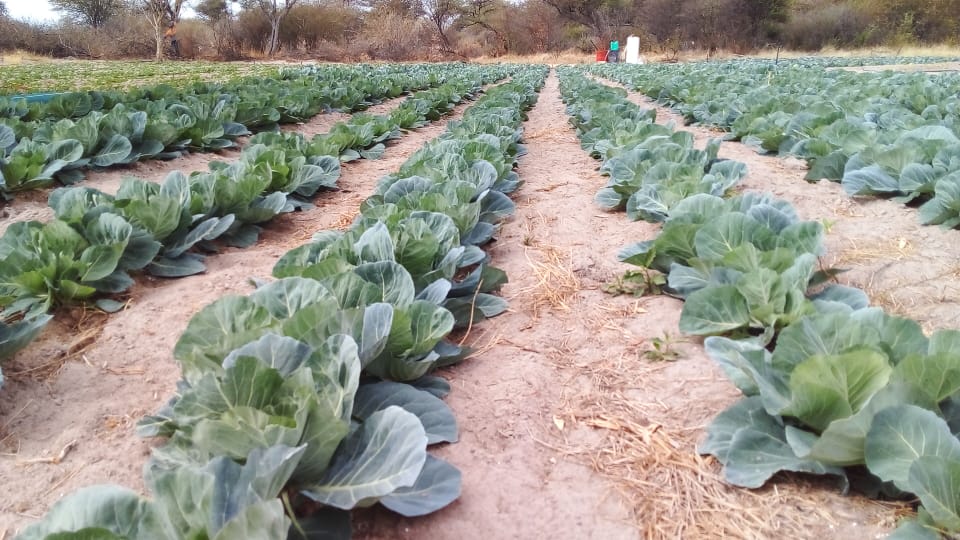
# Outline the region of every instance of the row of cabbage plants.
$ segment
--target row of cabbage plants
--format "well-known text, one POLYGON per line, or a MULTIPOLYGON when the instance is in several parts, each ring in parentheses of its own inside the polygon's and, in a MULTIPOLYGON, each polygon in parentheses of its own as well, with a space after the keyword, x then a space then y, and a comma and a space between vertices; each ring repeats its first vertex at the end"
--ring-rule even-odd
POLYGON ((871 496, 919 499, 919 517, 903 522, 893 537, 924 539, 955 535, 960 528, 960 330, 940 330, 927 337, 916 321, 886 314, 882 309, 870 307, 867 295, 858 289, 829 282, 834 271, 820 268, 817 257, 824 253, 822 224, 800 220, 791 204, 766 193, 744 193, 728 198, 702 192, 690 194, 666 210, 664 224, 656 238, 627 247, 620 254, 621 260, 666 275, 665 292, 684 300, 679 326, 686 335, 705 336, 705 350, 745 396, 714 419, 699 452, 714 455, 723 465, 724 478, 734 485, 759 489, 781 470, 834 476, 844 490, 852 488, 871 496))
POLYGON ((285 254, 274 270, 277 278, 246 296, 226 296, 203 309, 193 318, 173 351, 184 372, 175 397, 156 415, 143 419, 137 428, 141 435, 169 437, 168 443, 156 449, 144 470, 151 500, 119 486, 90 486, 64 498, 39 522, 21 533, 20 539, 116 538, 305 539, 350 538, 350 509, 378 504, 407 517, 438 511, 460 496, 460 473, 455 467, 427 453, 428 445, 457 441, 457 423, 442 399, 451 387, 431 370, 463 360, 468 350, 446 339, 452 330, 503 309, 479 298, 503 282, 502 272, 492 269, 482 248, 514 208, 507 194, 520 185, 513 168, 523 151, 521 124, 545 78, 546 68, 526 68, 515 71, 512 81, 490 90, 441 136, 413 155, 397 172, 384 179, 348 231, 320 231, 311 243, 285 254))
POLYGON ((81 118, 92 112, 107 112, 119 104, 142 111, 151 102, 164 100, 172 103, 195 97, 228 94, 231 100, 244 104, 239 109, 254 111, 257 104, 273 103, 280 115, 289 117, 289 121, 303 120, 325 110, 360 110, 381 99, 396 97, 424 85, 422 78, 433 79, 435 85, 442 81, 442 72, 457 66, 450 64, 373 65, 354 64, 314 66, 275 69, 249 76, 235 77, 228 81, 208 82, 197 81, 177 87, 165 83, 143 86, 128 90, 89 90, 56 94, 47 102, 31 102, 16 96, 0 96, 0 118, 18 120, 27 124, 21 128, 28 135, 36 126, 30 122, 55 121, 81 118))
POLYGON ((801 66, 820 69, 848 67, 863 67, 872 66, 877 67, 890 66, 939 64, 958 61, 958 56, 904 56, 872 55, 870 56, 853 56, 839 57, 819 56, 801 57, 785 59, 754 59, 756 58, 733 60, 750 63, 763 62, 775 65, 786 64, 793 66, 801 66))
POLYGON ((731 138, 755 146, 762 152, 790 155, 806 160, 810 167, 807 179, 815 182, 824 178, 840 183, 849 195, 892 197, 904 203, 919 205, 919 217, 924 224, 939 224, 950 228, 960 225, 960 81, 960 75, 953 73, 933 75, 922 73, 856 73, 815 69, 793 65, 777 66, 765 62, 705 63, 679 67, 633 69, 625 68, 597 68, 593 71, 628 85, 678 110, 687 121, 729 129, 731 138))
MULTIPOLYGON (((308 139, 297 133, 265 133, 256 135, 234 163, 212 162, 208 172, 187 175, 174 171, 161 184, 130 177, 124 180, 115 196, 85 186, 55 189, 49 200, 56 218, 48 223, 30 221, 11 224, 0 239, 0 306, 3 310, 0 331, 0 359, 6 358, 27 344, 49 320, 48 312, 58 305, 124 292, 134 283, 129 273, 139 271, 162 277, 182 277, 204 271, 204 253, 215 252, 221 244, 244 248, 257 241, 261 225, 281 213, 305 206, 318 190, 334 188, 340 175, 340 161, 379 157, 385 149, 383 142, 400 136, 401 130, 415 128, 452 110, 456 103, 476 95, 485 81, 479 74, 463 74, 440 87, 415 93, 386 116, 361 114, 338 124, 328 133, 308 139)), ((99 298, 98 306, 113 311, 122 305, 108 298, 99 298)))
POLYGON ((161 86, 124 93, 89 92, 65 94, 44 105, 13 101, 5 111, 13 117, 0 119, 0 195, 8 197, 15 192, 49 186, 56 182, 68 185, 82 180, 86 169, 127 165, 142 159, 172 159, 189 150, 214 151, 236 146, 238 138, 255 132, 276 130, 279 123, 302 122, 322 112, 335 109, 355 111, 365 109, 372 103, 414 90, 437 86, 450 77, 481 74, 491 79, 503 77, 503 69, 442 65, 385 67, 345 66, 305 69, 285 74, 279 79, 248 78, 225 84, 201 83, 184 90, 161 86))
POLYGON ((746 173, 745 165, 735 161, 717 159, 720 140, 711 140, 702 151, 695 148, 691 132, 674 130, 674 126, 656 124, 656 110, 640 108, 626 98, 626 91, 594 82, 573 69, 560 69, 560 91, 583 148, 593 156, 602 160, 601 172, 609 178, 607 185, 596 194, 595 201, 602 208, 608 210, 625 210, 630 220, 662 221, 679 201, 695 193, 721 195, 734 186, 746 173))

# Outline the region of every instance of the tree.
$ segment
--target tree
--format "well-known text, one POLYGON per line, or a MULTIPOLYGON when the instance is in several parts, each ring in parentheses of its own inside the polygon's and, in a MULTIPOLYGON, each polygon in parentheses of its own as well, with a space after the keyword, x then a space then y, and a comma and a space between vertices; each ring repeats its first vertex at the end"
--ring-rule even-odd
POLYGON ((598 41, 595 45, 600 45, 615 35, 616 28, 633 25, 644 2, 625 0, 541 0, 546 4, 554 8, 561 17, 571 22, 582 25, 590 29, 598 41))
POLYGON ((750 38, 754 40, 754 45, 758 39, 766 37, 772 34, 777 25, 786 22, 789 14, 789 0, 741 0, 741 8, 749 25, 750 33, 750 38))
POLYGON ((392 13, 405 16, 418 17, 423 13, 423 4, 421 0, 367 0, 362 2, 358 2, 361 8, 373 11, 392 13))
POLYGON ((0 18, 6 18, 10 15, 9 14, 7 7, 4 1, 0 0, 0 18))
POLYGON ((154 36, 156 45, 155 56, 155 61, 162 62, 163 58, 163 44, 169 29, 174 31, 175 36, 175 26, 179 21, 181 10, 185 0, 140 0, 140 6, 144 14, 154 31, 154 36))
POLYGON ((273 57, 279 49, 279 30, 281 21, 284 19, 293 7, 297 4, 298 0, 255 0, 255 5, 259 7, 269 23, 271 30, 268 45, 268 56, 273 57))
POLYGON ((870 10, 877 19, 878 26, 887 30, 887 39, 901 45, 906 42, 916 41, 932 43, 947 41, 955 41, 960 24, 960 2, 956 0, 877 0, 868 4, 870 10))
POLYGON ((208 24, 211 29, 217 53, 220 57, 232 59, 239 56, 240 48, 233 36, 234 18, 230 0, 202 0, 194 8, 199 18, 208 24))
POLYGON ((55 10, 63 12, 69 18, 75 20, 83 24, 96 28, 100 28, 113 16, 122 10, 124 6, 122 0, 49 0, 55 10))
POLYGON ((457 0, 424 0, 423 5, 424 12, 436 30, 441 41, 441 46, 444 51, 451 51, 452 47, 446 32, 452 22, 461 12, 461 6, 457 0))
POLYGON ((230 17, 231 13, 228 0, 201 0, 194 9, 200 18, 209 22, 216 22, 228 17, 230 17))
POLYGON ((506 6, 504 6, 502 0, 467 0, 461 7, 461 14, 458 22, 458 26, 460 30, 472 27, 479 27, 484 29, 493 34, 498 44, 498 53, 506 53, 510 47, 507 39, 503 32, 493 23, 494 17, 506 10, 506 6))

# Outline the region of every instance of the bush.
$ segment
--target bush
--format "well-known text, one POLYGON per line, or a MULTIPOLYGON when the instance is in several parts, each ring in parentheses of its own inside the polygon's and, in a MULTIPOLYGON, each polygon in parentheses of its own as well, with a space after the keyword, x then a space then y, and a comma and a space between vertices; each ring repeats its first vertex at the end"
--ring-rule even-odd
POLYGON ((365 22, 363 30, 367 52, 373 59, 388 60, 408 60, 417 59, 429 53, 431 46, 430 42, 431 30, 427 28, 424 22, 401 14, 387 11, 372 13, 365 22))
POLYGON ((238 17, 233 26, 240 43, 240 50, 250 54, 263 55, 267 51, 270 32, 270 25, 263 15, 259 10, 243 10, 238 17))
POLYGON ((310 51, 317 49, 322 42, 341 44, 348 42, 348 36, 355 35, 361 26, 360 12, 338 6, 310 4, 301 4, 293 8, 285 19, 281 22, 280 31, 280 39, 282 48, 288 51, 299 49, 310 51))
POLYGON ((821 6, 804 13, 798 13, 785 25, 783 33, 785 45, 792 49, 814 51, 829 46, 841 48, 846 47, 858 47, 875 45, 877 40, 870 14, 849 3, 841 3, 821 6))

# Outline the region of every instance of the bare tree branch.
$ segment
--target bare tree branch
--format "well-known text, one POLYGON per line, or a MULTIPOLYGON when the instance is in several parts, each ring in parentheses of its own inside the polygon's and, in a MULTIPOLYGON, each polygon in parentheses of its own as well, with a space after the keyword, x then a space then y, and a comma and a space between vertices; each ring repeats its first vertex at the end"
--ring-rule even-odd
POLYGON ((256 4, 265 16, 271 27, 271 31, 268 44, 268 55, 272 57, 279 51, 279 28, 281 22, 298 2, 298 0, 256 0, 256 4))

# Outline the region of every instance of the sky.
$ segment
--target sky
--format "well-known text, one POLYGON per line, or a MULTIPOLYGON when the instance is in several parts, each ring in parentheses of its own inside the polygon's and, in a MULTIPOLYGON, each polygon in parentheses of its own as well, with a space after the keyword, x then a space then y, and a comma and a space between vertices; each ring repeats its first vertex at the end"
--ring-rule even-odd
MULTIPOLYGON (((11 17, 15 19, 37 22, 56 22, 60 17, 60 13, 53 10, 48 0, 0 0, 4 2, 11 17)), ((194 11, 188 6, 184 6, 181 13, 184 18, 195 17, 194 11)))
POLYGON ((59 14, 54 11, 47 0, 3 0, 11 17, 16 19, 43 22, 51 22, 55 21, 59 18, 59 14))

